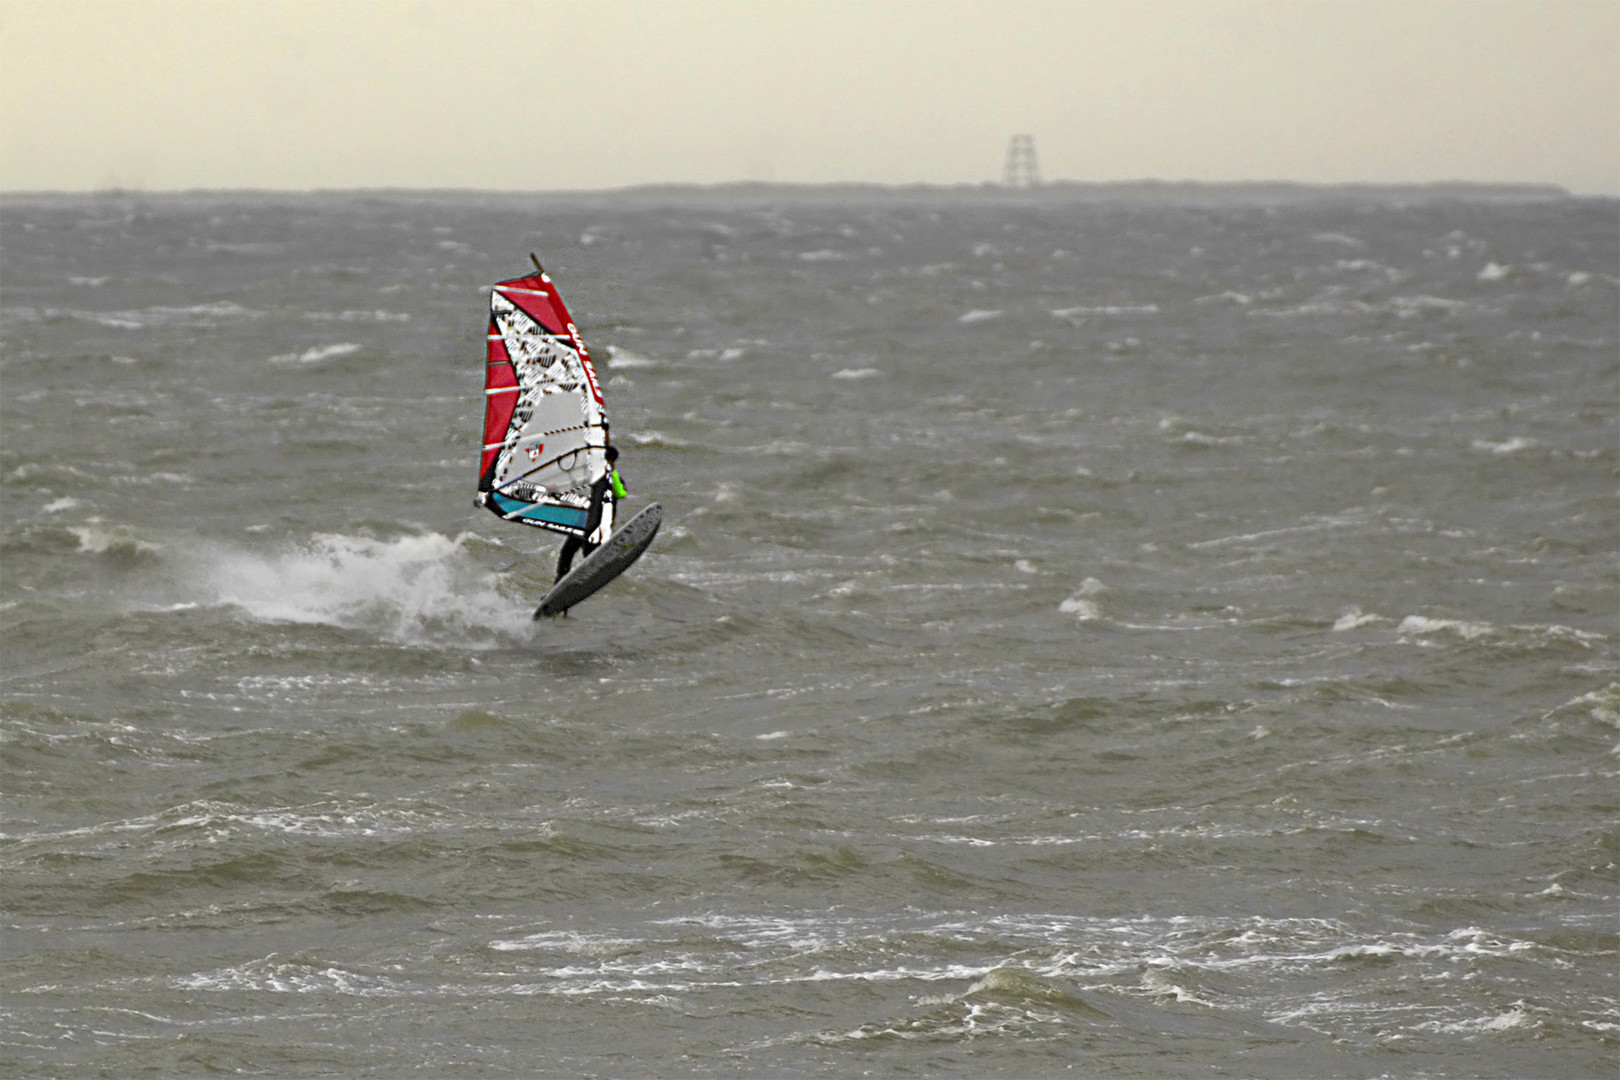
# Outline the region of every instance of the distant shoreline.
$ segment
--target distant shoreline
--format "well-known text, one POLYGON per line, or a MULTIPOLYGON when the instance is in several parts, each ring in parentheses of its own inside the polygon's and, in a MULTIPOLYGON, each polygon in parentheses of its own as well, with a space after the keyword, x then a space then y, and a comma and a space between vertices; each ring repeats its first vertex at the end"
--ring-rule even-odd
POLYGON ((274 199, 368 198, 402 200, 454 199, 667 202, 793 201, 797 202, 894 201, 1032 203, 1037 204, 1099 202, 1195 205, 1290 204, 1325 201, 1424 202, 1434 201, 1511 202, 1618 198, 1610 195, 1577 195, 1555 184, 1505 184, 1459 181, 1420 183, 1315 183, 1280 181, 1224 182, 1138 180, 1099 182, 1056 181, 1032 188, 1014 188, 995 183, 967 184, 770 183, 744 182, 639 185, 606 189, 508 190, 445 188, 198 189, 178 190, 110 189, 91 191, 0 191, 0 213, 9 201, 75 200, 274 199))

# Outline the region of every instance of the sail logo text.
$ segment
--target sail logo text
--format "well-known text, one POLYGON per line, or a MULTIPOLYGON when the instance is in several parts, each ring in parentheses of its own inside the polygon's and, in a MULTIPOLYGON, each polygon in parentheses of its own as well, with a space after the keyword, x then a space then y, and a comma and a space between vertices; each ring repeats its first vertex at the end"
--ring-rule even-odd
POLYGON ((588 358, 588 351, 573 322, 569 322, 566 328, 579 353, 581 360, 581 366, 585 373, 594 399, 599 405, 603 404, 603 400, 593 367, 588 358))

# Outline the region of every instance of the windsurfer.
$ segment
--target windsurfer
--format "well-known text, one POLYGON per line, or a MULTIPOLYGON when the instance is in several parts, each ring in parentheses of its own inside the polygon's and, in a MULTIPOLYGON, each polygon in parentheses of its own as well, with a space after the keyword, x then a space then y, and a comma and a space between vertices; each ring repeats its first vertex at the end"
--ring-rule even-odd
POLYGON ((616 507, 618 501, 627 497, 628 493, 614 466, 619 454, 616 447, 608 445, 605 452, 608 467, 605 475, 593 484, 591 490, 591 501, 583 536, 570 534, 564 542, 559 553, 556 581, 567 574, 577 553, 582 553, 588 557, 599 545, 588 538, 597 532, 602 520, 605 505, 616 507))

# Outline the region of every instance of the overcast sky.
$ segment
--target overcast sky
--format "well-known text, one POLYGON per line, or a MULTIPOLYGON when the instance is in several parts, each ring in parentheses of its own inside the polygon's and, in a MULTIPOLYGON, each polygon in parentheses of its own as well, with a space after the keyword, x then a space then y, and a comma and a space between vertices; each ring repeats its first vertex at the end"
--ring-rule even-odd
POLYGON ((0 189, 427 187, 548 190, 736 180, 976 183, 999 178, 1010 134, 1033 133, 1047 179, 1359 182, 1553 182, 1580 193, 1620 194, 1620 0, 1194 0, 931 2, 812 0, 592 0, 0 0, 0 189))

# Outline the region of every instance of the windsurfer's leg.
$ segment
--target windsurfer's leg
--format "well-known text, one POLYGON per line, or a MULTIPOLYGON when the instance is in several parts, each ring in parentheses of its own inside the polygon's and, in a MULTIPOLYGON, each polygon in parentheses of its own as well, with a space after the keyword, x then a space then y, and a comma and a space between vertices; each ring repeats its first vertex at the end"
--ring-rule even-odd
POLYGON ((565 540, 560 550, 557 567, 556 580, 560 580, 570 569, 574 557, 581 547, 581 539, 570 534, 565 540))
POLYGON ((584 536, 588 537, 594 534, 600 525, 602 517, 605 498, 605 489, 601 482, 593 486, 591 503, 588 511, 587 518, 584 528, 584 536))
POLYGON ((599 482, 593 487, 592 498, 584 528, 585 537, 570 535, 566 539, 560 552, 557 575, 558 581, 567 572, 576 553, 581 553, 588 557, 599 545, 585 539, 596 531, 602 519, 605 487, 604 482, 599 482))

